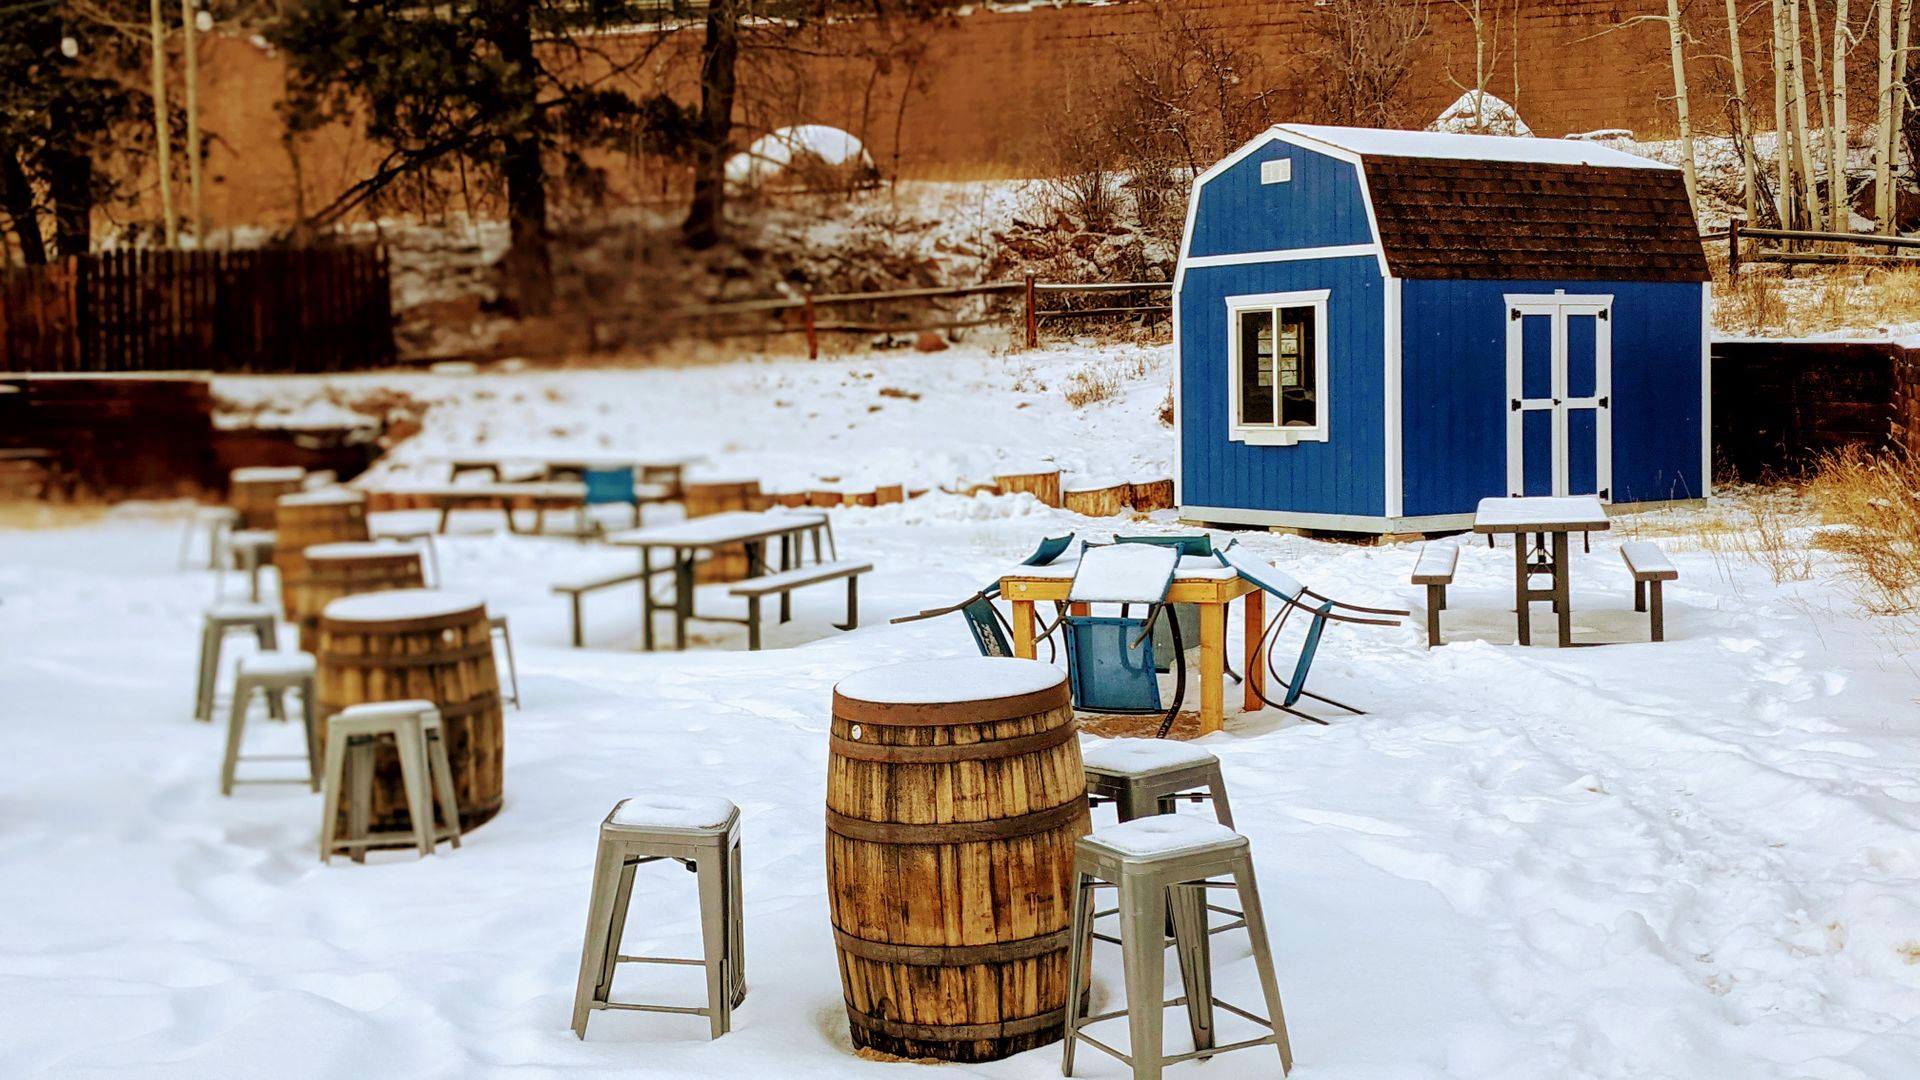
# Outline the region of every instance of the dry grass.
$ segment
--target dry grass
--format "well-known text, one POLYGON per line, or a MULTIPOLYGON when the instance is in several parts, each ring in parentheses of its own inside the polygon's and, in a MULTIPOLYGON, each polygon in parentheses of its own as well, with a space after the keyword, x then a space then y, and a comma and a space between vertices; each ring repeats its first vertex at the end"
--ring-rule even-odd
POLYGON ((1715 287, 1713 325, 1722 332, 1753 335, 1821 333, 1856 327, 1869 327, 1920 321, 1920 269, 1851 265, 1795 270, 1791 277, 1779 266, 1761 265, 1743 269, 1737 281, 1715 287))
POLYGON ((0 530, 17 530, 77 527, 94 523, 104 516, 108 508, 106 503, 73 503, 7 499, 0 501, 0 530))
POLYGON ((1077 409, 1119 397, 1125 387, 1118 373, 1111 369, 1087 367, 1074 371, 1067 376, 1062 391, 1067 403, 1077 409))
POLYGON ((1872 454, 1858 449, 1828 455, 1809 485, 1808 493, 1821 521, 1828 525, 1815 536, 1815 545, 1838 556, 1864 608, 1877 614, 1910 615, 1920 610, 1920 461, 1905 453, 1872 454))

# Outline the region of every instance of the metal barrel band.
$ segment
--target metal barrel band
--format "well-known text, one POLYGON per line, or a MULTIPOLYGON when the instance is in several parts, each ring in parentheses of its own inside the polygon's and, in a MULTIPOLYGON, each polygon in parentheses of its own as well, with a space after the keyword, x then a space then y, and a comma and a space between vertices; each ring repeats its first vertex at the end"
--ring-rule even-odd
POLYGON ((1012 817, 973 822, 917 823, 879 822, 853 818, 827 809, 828 833, 850 840, 903 845, 933 845, 1015 839, 1073 824, 1087 816, 1087 805, 1083 797, 1046 809, 1012 817))
POLYGON ((424 654, 403 656, 390 656, 328 652, 321 655, 319 662, 322 667, 393 670, 440 666, 453 662, 478 659, 492 654, 493 648, 490 641, 466 645, 453 649, 424 654))
POLYGON ((869 702, 845 697, 837 689, 833 695, 832 715, 845 722, 886 726, 949 726, 995 722, 1045 713, 1070 704, 1070 690, 1063 676, 1061 683, 1043 689, 1012 696, 960 702, 896 703, 869 702))
POLYGON ((869 1032, 897 1038, 928 1042, 959 1042, 1019 1037, 1064 1028, 1064 1006, 1031 1016, 991 1024, 954 1024, 950 1025, 910 1023, 875 1016, 849 1008, 848 1014, 852 1024, 869 1032))
POLYGON ((1066 951, 1070 943, 1071 928, 1010 941, 975 945, 902 945, 872 941, 856 937, 836 928, 834 932, 837 944, 844 953, 874 962, 926 967, 952 967, 1013 962, 1066 951))
POLYGON ((1077 738, 1076 726, 1069 723, 1039 733, 1008 739, 972 743, 926 746, 882 745, 862 742, 835 735, 830 738, 832 753, 848 759, 893 764, 946 764, 964 761, 984 761, 1018 756, 1053 748, 1077 738))

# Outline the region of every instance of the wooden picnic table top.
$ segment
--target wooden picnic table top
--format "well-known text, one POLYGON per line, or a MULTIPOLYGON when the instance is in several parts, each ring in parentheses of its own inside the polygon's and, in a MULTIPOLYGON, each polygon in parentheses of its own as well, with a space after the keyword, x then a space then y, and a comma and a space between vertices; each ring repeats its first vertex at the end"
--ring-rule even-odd
POLYGON ((625 451, 551 449, 547 450, 529 448, 504 451, 451 452, 433 455, 431 461, 461 467, 495 467, 525 464, 537 464, 552 468, 617 468, 627 466, 658 469, 681 469, 705 460, 698 455, 664 455, 625 451))
POLYGON ((614 532, 605 537, 606 542, 613 545, 646 548, 701 549, 754 541, 822 526, 827 523, 826 515, 801 513, 782 509, 763 511, 733 511, 699 517, 669 524, 614 532))
MULTIPOLYGON (((581 481, 494 481, 485 483, 452 483, 392 484, 373 489, 384 493, 452 499, 465 498, 519 498, 565 500, 584 500, 587 486, 581 481)), ((658 484, 636 483, 634 487, 635 497, 641 501, 660 501, 668 498, 668 488, 658 484)))
POLYGON ((1473 529, 1480 534, 1501 533, 1605 531, 1611 526, 1604 506, 1595 495, 1547 497, 1499 497, 1482 499, 1478 504, 1473 529))

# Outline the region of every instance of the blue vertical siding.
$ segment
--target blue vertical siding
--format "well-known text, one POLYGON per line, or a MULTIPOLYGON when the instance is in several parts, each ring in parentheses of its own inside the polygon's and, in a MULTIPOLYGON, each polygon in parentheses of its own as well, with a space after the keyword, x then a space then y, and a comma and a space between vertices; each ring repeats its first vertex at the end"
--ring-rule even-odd
POLYGON ((1612 498, 1615 504, 1699 497, 1702 493, 1701 288, 1695 283, 1475 281, 1406 280, 1402 289, 1403 511, 1410 516, 1471 512, 1479 498, 1506 493, 1506 294, 1566 292, 1612 294, 1612 498))
POLYGON ((1182 502, 1186 505, 1289 512, 1378 516, 1384 513, 1384 285, 1372 256, 1187 269, 1177 301, 1180 310, 1181 444, 1182 502), (1330 289, 1327 307, 1329 441, 1282 446, 1255 446, 1229 441, 1229 364, 1226 296, 1316 289, 1330 289))
POLYGON ((1334 158, 1287 144, 1269 136, 1265 144, 1202 187, 1188 255, 1202 256, 1369 243, 1373 241, 1357 167, 1334 158), (1263 161, 1291 159, 1291 179, 1284 183, 1262 185, 1259 177, 1263 161))

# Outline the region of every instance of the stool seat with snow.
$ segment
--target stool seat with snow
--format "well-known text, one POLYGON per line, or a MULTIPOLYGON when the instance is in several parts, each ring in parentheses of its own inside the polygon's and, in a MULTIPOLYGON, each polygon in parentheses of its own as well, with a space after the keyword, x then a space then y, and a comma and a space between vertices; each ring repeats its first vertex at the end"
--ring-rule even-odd
MULTIPOLYGON (((275 612, 267 606, 254 602, 222 602, 207 610, 203 621, 194 714, 196 720, 211 723, 225 639, 231 633, 252 633, 262 651, 277 649, 277 622, 275 612)), ((272 706, 279 716, 276 699, 272 706)))
POLYGON ((739 809, 720 797, 657 794, 626 799, 616 805, 601 825, 571 1027, 583 1040, 589 1016, 593 1010, 610 1009, 707 1016, 712 1039, 731 1030, 732 1011, 747 995, 744 962, 739 809), (699 960, 621 955, 620 948, 637 866, 663 860, 675 860, 697 873, 703 956, 699 960), (609 997, 617 964, 638 963, 703 966, 706 975, 707 999, 705 1007, 613 1002, 609 997))
MULTIPOLYGON (((305 741, 306 783, 317 793, 320 789, 319 755, 317 751, 314 707, 316 663, 313 655, 302 652, 263 652, 242 657, 238 664, 221 775, 221 793, 230 796, 236 783, 261 783, 290 782, 286 780, 236 780, 236 772, 241 756, 245 719, 255 691, 264 694, 268 699, 270 714, 285 720, 285 693, 291 690, 300 692, 305 741)), ((264 756, 254 755, 249 760, 262 760, 264 756)))
POLYGON ((333 855, 345 850, 357 862, 364 862, 367 848, 413 845, 423 857, 432 853, 439 840, 450 840, 454 849, 460 846, 459 812, 438 708, 427 700, 361 703, 344 709, 328 718, 323 777, 322 861, 328 863, 333 855), (395 742, 410 828, 370 831, 375 740, 389 737, 395 742), (343 837, 336 834, 343 788, 347 798, 347 832, 343 837), (435 826, 436 801, 442 822, 435 826))
POLYGON ((1082 995, 1068 995, 1062 1073, 1072 1075, 1075 1049, 1082 1040, 1130 1065, 1135 1080, 1157 1079, 1167 1064, 1270 1044, 1277 1046, 1284 1074, 1292 1068, 1292 1055, 1247 838, 1222 825, 1192 814, 1148 816, 1096 831, 1076 841, 1075 890, 1068 986, 1080 986, 1090 962, 1094 889, 1118 888, 1126 999, 1125 1008, 1093 1016, 1082 1016, 1082 995), (1266 1018, 1213 997, 1210 938, 1205 929, 1205 890, 1231 887, 1238 895, 1268 1014, 1266 1018), (1173 913, 1176 952, 1186 993, 1170 1002, 1164 1000, 1163 921, 1170 906, 1173 913), (1185 1004, 1195 1050, 1173 1055, 1163 1054, 1164 1008, 1185 1004), (1214 1019, 1216 1007, 1268 1029, 1267 1034, 1217 1046, 1214 1019), (1127 1016, 1130 1039, 1125 1053, 1086 1033, 1085 1026, 1127 1016))
POLYGON ((1095 805, 1114 802, 1121 822, 1173 811, 1175 799, 1210 800, 1219 823, 1232 829, 1233 818, 1218 758, 1200 745, 1168 739, 1118 738, 1083 742, 1082 755, 1090 799, 1095 805))
POLYGON ((228 537, 238 526, 241 516, 235 508, 224 506, 195 506, 189 511, 178 557, 179 566, 185 569, 191 558, 195 539, 203 532, 207 534, 207 569, 216 571, 220 568, 228 537))
MULTIPOLYGON (((271 530, 237 530, 228 534, 225 547, 228 563, 232 569, 245 572, 248 578, 249 601, 260 602, 260 569, 272 563, 277 537, 276 532, 271 530)), ((223 567, 219 584, 223 594, 225 586, 225 569, 223 567)))

